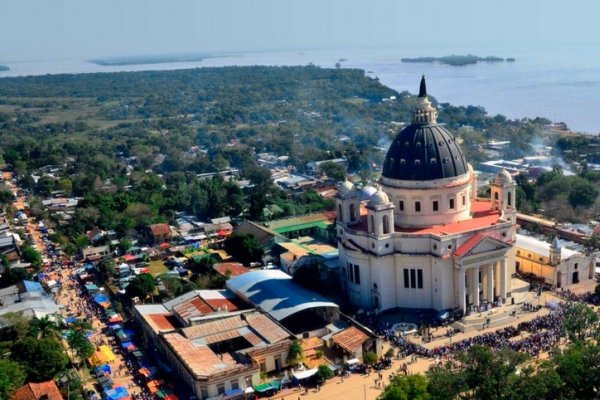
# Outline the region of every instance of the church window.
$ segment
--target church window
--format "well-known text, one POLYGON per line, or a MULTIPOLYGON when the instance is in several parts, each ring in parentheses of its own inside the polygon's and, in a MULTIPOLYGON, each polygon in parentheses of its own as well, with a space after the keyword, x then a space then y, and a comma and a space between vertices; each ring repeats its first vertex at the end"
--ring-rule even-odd
POLYGON ((421 205, 420 201, 416 201, 415 204, 415 212, 421 212, 421 205))
POLYGON ((420 161, 419 159, 415 159, 414 162, 415 165, 418 166, 420 165, 420 161))
POLYGON ((343 217, 342 206, 340 203, 338 206, 338 218, 339 220, 343 220, 343 217))
POLYGON ((354 278, 353 267, 351 263, 348 263, 348 278, 350 282, 354 282, 354 278))
POLYGON ((412 288, 416 288, 416 271, 415 269, 411 269, 410 271, 411 285, 410 287, 412 288))
POLYGON ((438 211, 439 209, 439 202, 436 200, 434 200, 432 205, 433 207, 433 211, 438 211))
POLYGON ((577 270, 578 268, 578 263, 575 263, 574 265, 574 269, 577 270))
POLYGON ((449 208, 453 210, 454 208, 455 210, 455 200, 456 199, 453 198, 449 199, 449 208))
POLYGON ((513 193, 509 192, 507 194, 507 202, 508 206, 511 206, 512 200, 512 194, 513 193))
POLYGON ((349 210, 350 214, 350 219, 351 221, 355 221, 356 219, 355 205, 354 204, 350 204, 349 210))
POLYGON ((360 274, 359 265, 354 265, 354 277, 355 279, 354 283, 359 285, 360 283, 360 274))
POLYGON ((497 200, 499 199, 498 192, 495 192, 494 195, 494 199, 497 200))
POLYGON ((400 163, 401 165, 405 165, 406 161, 405 159, 400 159, 400 163))
POLYGON ((373 286, 376 291, 378 288, 377 284, 375 283, 374 282, 373 286))
POLYGON ((466 204, 466 196, 464 195, 462 195, 462 205, 465 206, 466 204))
POLYGON ((421 147, 421 142, 416 142, 416 147, 421 147))
POLYGON ((371 232, 369 233, 373 233, 375 232, 375 228, 374 219, 373 215, 371 215, 369 217, 370 225, 371 225, 370 230, 371 232))
POLYGON ((403 270, 404 276, 404 288, 409 288, 410 284, 409 277, 409 269, 404 268, 406 269, 403 270))
POLYGON ((383 234, 387 234, 390 233, 389 218, 387 215, 384 215, 382 219, 383 229, 383 234))
POLYGON ((430 161, 431 164, 435 164, 437 163, 437 159, 435 158, 431 158, 430 161))
POLYGON ((424 288, 423 287, 423 273, 422 269, 418 269, 417 272, 417 287, 420 289, 424 288))
POLYGON ((399 209, 400 211, 404 211, 404 202, 405 201, 401 200, 399 202, 399 209))

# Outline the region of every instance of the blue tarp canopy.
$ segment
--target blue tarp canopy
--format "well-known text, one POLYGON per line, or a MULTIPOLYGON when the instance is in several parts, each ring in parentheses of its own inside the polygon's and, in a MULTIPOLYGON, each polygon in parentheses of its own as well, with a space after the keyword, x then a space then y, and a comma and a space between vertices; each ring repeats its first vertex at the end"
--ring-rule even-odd
POLYGON ((109 373, 110 375, 111 373, 111 369, 109 365, 107 364, 105 364, 95 368, 96 373, 97 372, 100 371, 109 373))
POLYGON ((26 292, 44 292, 43 288, 41 284, 37 282, 24 280, 23 282, 24 288, 26 292))
POLYGON ((73 317, 67 317, 69 318, 65 318, 65 322, 68 323, 75 323, 77 320, 77 318, 73 317))
POLYGON ((241 395, 244 393, 242 389, 241 388, 238 388, 230 390, 225 390, 224 394, 225 394, 226 397, 232 397, 236 396, 241 395))
POLYGON ((126 341, 121 344, 121 347, 124 349, 126 349, 133 345, 134 344, 130 341, 126 341))
POLYGON ((87 270, 90 270, 94 268, 95 267, 91 264, 87 264, 83 267, 87 270))
POLYGON ((103 294, 98 294, 94 296, 94 301, 99 304, 109 302, 109 300, 107 296, 103 294))
POLYGON ((128 393, 125 387, 121 386, 111 389, 105 390, 105 394, 107 398, 107 399, 114 400, 122 399, 123 398, 128 397, 128 393))
POLYGON ((122 328, 123 327, 119 324, 117 324, 109 326, 109 329, 114 330, 121 330, 122 328))
POLYGON ((96 292, 99 290, 98 286, 94 284, 86 284, 85 287, 86 290, 91 293, 96 292))

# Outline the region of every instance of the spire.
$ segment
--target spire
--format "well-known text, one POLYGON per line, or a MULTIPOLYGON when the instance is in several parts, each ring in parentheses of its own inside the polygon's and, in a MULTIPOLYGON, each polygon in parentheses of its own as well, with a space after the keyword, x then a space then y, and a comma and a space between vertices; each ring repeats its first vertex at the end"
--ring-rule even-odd
POLYGON ((420 86, 419 93, 418 97, 427 97, 426 84, 425 77, 423 74, 420 82, 420 86))
POLYGON ((413 117, 412 122, 415 124, 435 124, 436 122, 437 111, 432 107, 430 102, 427 97, 426 84, 424 75, 423 74, 420 84, 418 99, 418 103, 413 113, 413 117))

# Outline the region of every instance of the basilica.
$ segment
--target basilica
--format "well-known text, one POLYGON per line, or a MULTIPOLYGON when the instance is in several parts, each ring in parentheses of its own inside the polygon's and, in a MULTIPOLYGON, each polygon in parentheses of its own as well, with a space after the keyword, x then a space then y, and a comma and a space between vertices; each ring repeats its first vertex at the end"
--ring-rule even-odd
POLYGON ((464 311, 489 304, 504 304, 511 299, 511 278, 514 273, 516 228, 515 183, 508 171, 502 170, 490 181, 491 199, 477 198, 477 181, 472 166, 468 164, 457 141, 450 132, 436 122, 437 112, 427 97, 425 79, 422 77, 417 105, 414 111, 411 124, 398 133, 387 153, 378 187, 366 201, 361 201, 361 192, 348 181, 340 183, 336 197, 336 233, 339 251, 342 286, 350 302, 360 308, 381 311, 396 308, 412 308, 444 310, 458 307, 464 311))

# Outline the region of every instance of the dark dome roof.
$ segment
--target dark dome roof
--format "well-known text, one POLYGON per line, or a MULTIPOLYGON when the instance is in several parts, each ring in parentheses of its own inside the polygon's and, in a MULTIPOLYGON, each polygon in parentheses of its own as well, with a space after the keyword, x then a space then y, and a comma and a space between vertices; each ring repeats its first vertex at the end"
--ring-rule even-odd
POLYGON ((459 176, 468 172, 468 165, 462 152, 454 137, 444 128, 435 124, 419 124, 413 123, 401 131, 397 136, 388 151, 384 164, 382 175, 387 178, 401 180, 432 180, 459 176))

